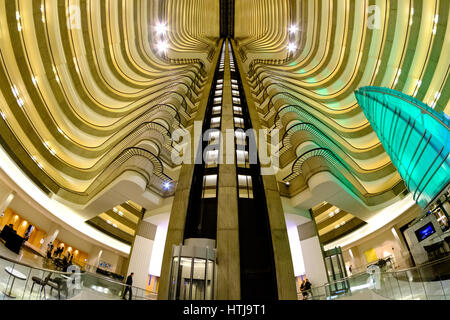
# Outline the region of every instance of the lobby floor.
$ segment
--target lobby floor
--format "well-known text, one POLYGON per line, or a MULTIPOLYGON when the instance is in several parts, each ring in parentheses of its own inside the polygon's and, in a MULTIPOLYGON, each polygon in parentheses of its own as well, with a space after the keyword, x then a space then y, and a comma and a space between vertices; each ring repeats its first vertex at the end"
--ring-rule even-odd
MULTIPOLYGON (((17 299, 38 299, 39 293, 39 286, 35 285, 33 289, 33 293, 30 298, 32 284, 34 282, 30 279, 35 276, 42 278, 46 275, 41 271, 28 267, 3 259, 3 257, 22 263, 26 264, 34 268, 49 269, 51 270, 56 269, 52 263, 47 263, 46 259, 24 246, 18 255, 5 247, 4 243, 0 241, 0 300, 5 300, 12 299, 5 295, 5 290, 8 294, 13 278, 6 270, 7 267, 10 267, 24 275, 28 280, 22 280, 16 277, 11 294, 17 296, 17 299)), ((53 290, 52 295, 50 295, 50 291, 48 287, 46 290, 46 295, 47 299, 56 299, 56 290, 53 290)))

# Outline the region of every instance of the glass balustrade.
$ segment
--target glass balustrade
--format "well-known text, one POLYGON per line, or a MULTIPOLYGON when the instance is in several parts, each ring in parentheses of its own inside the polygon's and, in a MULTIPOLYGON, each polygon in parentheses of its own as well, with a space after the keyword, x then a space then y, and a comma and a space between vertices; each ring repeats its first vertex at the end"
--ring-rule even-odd
MULTIPOLYGON (((74 266, 69 266, 68 271, 64 272, 54 270, 37 268, 0 256, 0 300, 117 300, 121 299, 126 286, 125 284, 90 272, 80 271, 78 267, 74 266)), ((156 300, 158 293, 132 286, 132 300, 156 300)))
MULTIPOLYGON (((450 300, 450 275, 447 271, 450 263, 450 255, 443 258, 420 266, 401 270, 381 271, 381 268, 368 268, 368 271, 355 274, 349 277, 328 283, 322 286, 312 288, 308 292, 308 300, 364 299, 376 300, 380 299, 399 300, 450 300), (334 288, 345 285, 349 285, 349 290, 337 294, 334 288)), ((298 293, 298 300, 302 299, 302 294, 298 293)))

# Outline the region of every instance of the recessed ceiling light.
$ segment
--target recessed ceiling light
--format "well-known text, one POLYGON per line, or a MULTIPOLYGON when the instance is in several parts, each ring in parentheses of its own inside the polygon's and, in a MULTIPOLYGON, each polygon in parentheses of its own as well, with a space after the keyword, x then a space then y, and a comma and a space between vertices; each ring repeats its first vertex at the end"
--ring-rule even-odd
POLYGON ((289 43, 287 47, 288 51, 291 52, 295 51, 297 47, 296 46, 294 43, 289 43))
POLYGON ((166 33, 167 29, 167 25, 164 23, 158 23, 155 27, 156 33, 159 35, 164 35, 166 33))

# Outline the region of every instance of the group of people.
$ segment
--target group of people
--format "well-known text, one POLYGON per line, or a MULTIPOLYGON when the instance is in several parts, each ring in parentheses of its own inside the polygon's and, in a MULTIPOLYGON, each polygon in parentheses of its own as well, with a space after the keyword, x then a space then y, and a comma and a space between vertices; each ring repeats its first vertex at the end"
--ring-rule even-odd
MULTIPOLYGON (((53 252, 54 247, 53 242, 50 242, 47 247, 47 257, 48 259, 55 258, 61 258, 62 252, 63 254, 64 248, 62 247, 57 247, 53 252)), ((66 256, 63 257, 62 265, 63 263, 63 269, 66 270, 68 266, 72 264, 73 256, 73 254, 72 254, 68 251, 66 256)))
POLYGON ((305 277, 300 287, 300 290, 302 294, 304 300, 308 299, 309 294, 312 286, 308 279, 305 277))

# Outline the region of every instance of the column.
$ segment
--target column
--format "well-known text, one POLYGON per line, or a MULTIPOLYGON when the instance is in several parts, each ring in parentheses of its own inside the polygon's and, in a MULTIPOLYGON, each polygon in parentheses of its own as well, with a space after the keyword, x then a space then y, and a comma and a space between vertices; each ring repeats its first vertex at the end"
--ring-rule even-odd
MULTIPOLYGON (((172 249, 174 245, 180 245, 183 241, 183 237, 187 211, 189 200, 190 190, 194 169, 194 157, 198 150, 198 139, 196 142, 191 130, 191 164, 183 163, 180 172, 173 201, 167 233, 162 264, 160 281, 158 295, 158 300, 168 300, 169 280, 172 257, 172 249)), ((209 95, 214 77, 217 63, 221 50, 216 51, 214 60, 212 60, 217 62, 211 66, 208 76, 208 80, 204 87, 203 93, 195 119, 195 121, 199 121, 203 122, 205 115, 205 111, 208 105, 209 95)))
MULTIPOLYGON (((234 123, 232 103, 230 68, 229 63, 229 53, 228 46, 226 43, 225 65, 223 87, 222 114, 222 124, 221 129, 223 138, 226 136, 226 130, 231 130, 233 133, 231 141, 228 145, 222 146, 221 150, 224 150, 222 157, 223 163, 219 165, 217 228, 217 266, 216 299, 221 300, 229 300, 240 299, 240 266, 238 210, 236 171, 236 166, 233 160, 232 165, 225 162, 225 157, 230 155, 234 158, 234 148, 229 150, 230 147, 234 147, 234 123)), ((223 145, 224 138, 220 141, 223 145)))
POLYGON ((328 282, 325 264, 321 245, 319 239, 316 226, 314 221, 311 221, 304 224, 298 225, 298 230, 301 246, 306 276, 309 280, 313 287, 320 286, 328 282))
POLYGON ((146 288, 149 273, 149 269, 153 245, 157 228, 157 226, 145 221, 141 221, 137 229, 136 235, 131 249, 131 253, 129 259, 128 267, 126 277, 132 272, 134 273, 133 280, 133 286, 141 288, 146 288))
POLYGON ((61 228, 62 227, 56 224, 52 224, 50 228, 47 232, 46 236, 40 250, 41 254, 45 256, 47 251, 47 247, 49 243, 55 241, 55 240, 59 233, 61 228))
POLYGON ((88 267, 86 269, 91 272, 93 272, 95 273, 97 268, 99 265, 100 259, 103 252, 103 251, 100 247, 96 247, 94 246, 91 250, 88 255, 87 263, 88 267))
MULTIPOLYGON (((262 177, 269 219, 275 263, 278 289, 278 296, 280 300, 288 300, 297 299, 296 286, 291 253, 283 208, 275 174, 263 174, 262 177)), ((255 104, 252 92, 246 80, 247 78, 245 73, 247 69, 240 59, 239 55, 235 55, 235 59, 238 66, 247 103, 249 113, 253 129, 256 131, 258 142, 260 138, 259 131, 262 127, 258 113, 258 108, 255 104)), ((270 154, 269 144, 267 147, 267 152, 264 154, 270 154)), ((273 165, 271 163, 265 165, 265 169, 273 165)), ((258 143, 258 153, 262 152, 258 143)))
POLYGON ((0 195, 0 217, 3 217, 4 212, 13 200, 15 196, 15 192, 14 191, 10 191, 0 195))

